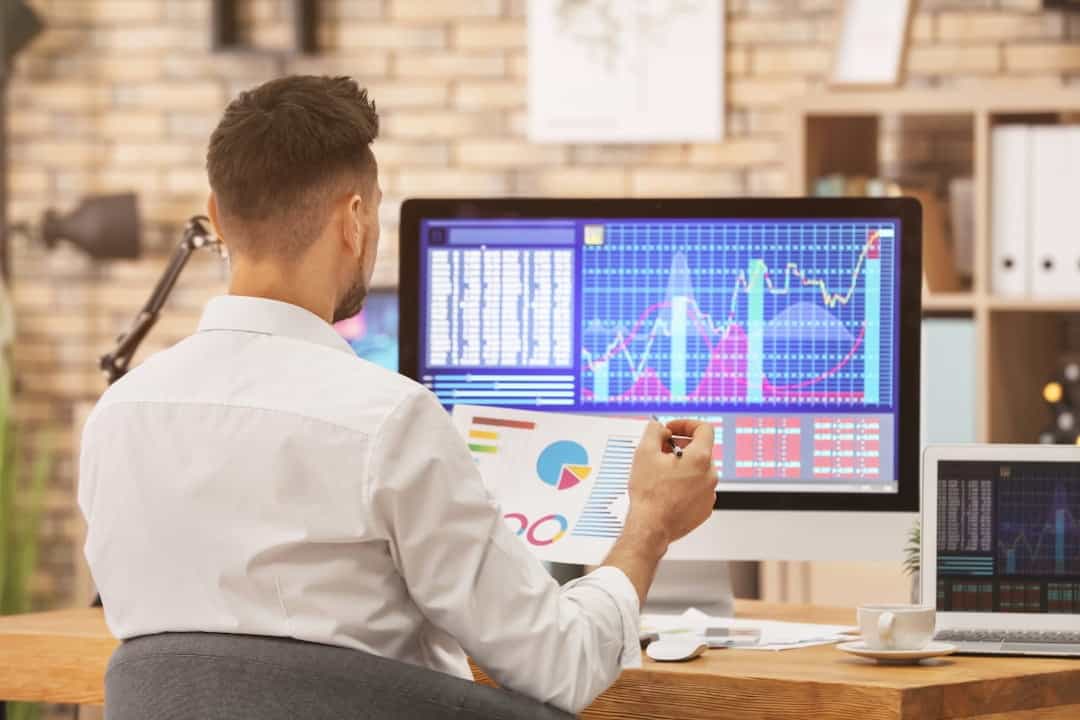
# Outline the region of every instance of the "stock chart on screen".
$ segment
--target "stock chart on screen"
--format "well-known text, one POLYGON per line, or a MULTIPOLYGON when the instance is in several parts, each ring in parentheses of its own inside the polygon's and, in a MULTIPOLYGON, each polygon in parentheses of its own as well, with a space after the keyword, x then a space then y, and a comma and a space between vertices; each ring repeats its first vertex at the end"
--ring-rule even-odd
POLYGON ((893 380, 889 361, 893 329, 891 249, 882 259, 882 240, 890 250, 894 229, 856 224, 659 223, 645 222, 597 226, 593 244, 586 244, 582 257, 582 362, 580 379, 583 405, 612 410, 660 403, 703 408, 734 405, 768 407, 815 405, 827 407, 876 407, 890 402, 893 380))
POLYGON ((939 467, 938 518, 937 540, 938 608, 944 611, 1029 612, 1080 614, 1080 484, 1080 465, 1073 463, 942 462, 939 467))
POLYGON ((707 418, 718 431, 714 458, 726 490, 895 492, 898 246, 901 228, 897 219, 820 220, 571 218, 567 219, 424 220, 421 230, 423 297, 421 312, 421 378, 445 404, 486 404, 617 415, 707 418))

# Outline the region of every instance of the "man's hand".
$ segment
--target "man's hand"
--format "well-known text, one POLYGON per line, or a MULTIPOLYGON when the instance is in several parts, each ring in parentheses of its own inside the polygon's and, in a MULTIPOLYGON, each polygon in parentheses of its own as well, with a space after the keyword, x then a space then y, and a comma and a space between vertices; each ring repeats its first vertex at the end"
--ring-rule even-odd
POLYGON ((708 519, 713 508, 717 478, 712 458, 714 432, 712 424, 691 420, 676 420, 665 426, 653 421, 646 427, 634 457, 629 484, 630 507, 623 533, 604 564, 620 567, 635 586, 642 603, 651 585, 656 566, 667 550, 669 544, 684 536, 708 519), (689 436, 691 440, 683 446, 683 454, 679 458, 672 452, 669 439, 673 434, 689 436))

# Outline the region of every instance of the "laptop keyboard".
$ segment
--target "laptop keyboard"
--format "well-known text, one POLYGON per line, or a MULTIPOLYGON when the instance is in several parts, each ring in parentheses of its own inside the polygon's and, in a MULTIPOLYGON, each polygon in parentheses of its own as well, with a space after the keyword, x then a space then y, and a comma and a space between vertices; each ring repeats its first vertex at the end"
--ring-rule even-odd
POLYGON ((940 630, 935 636, 935 640, 947 642, 1010 643, 1039 644, 1080 644, 1080 632, 1070 631, 1042 630, 986 630, 964 629, 940 630))

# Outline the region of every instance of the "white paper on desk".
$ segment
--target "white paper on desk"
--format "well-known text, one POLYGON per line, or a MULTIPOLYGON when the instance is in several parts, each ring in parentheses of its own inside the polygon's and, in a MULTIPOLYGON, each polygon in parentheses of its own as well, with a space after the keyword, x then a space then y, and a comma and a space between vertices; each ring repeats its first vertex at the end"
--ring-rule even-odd
POLYGON ((600 564, 622 531, 628 507, 627 485, 633 453, 647 421, 505 409, 486 406, 454 405, 453 422, 468 444, 484 482, 500 504, 506 523, 541 561, 581 564, 600 564))
POLYGON ((758 645, 745 645, 737 648, 751 650, 786 650, 838 642, 845 634, 853 632, 854 628, 847 626, 797 623, 768 620, 757 620, 750 618, 732 618, 712 617, 692 607, 680 615, 650 614, 641 615, 642 630, 661 633, 685 631, 704 636, 707 627, 723 627, 731 629, 758 629, 762 633, 758 645))

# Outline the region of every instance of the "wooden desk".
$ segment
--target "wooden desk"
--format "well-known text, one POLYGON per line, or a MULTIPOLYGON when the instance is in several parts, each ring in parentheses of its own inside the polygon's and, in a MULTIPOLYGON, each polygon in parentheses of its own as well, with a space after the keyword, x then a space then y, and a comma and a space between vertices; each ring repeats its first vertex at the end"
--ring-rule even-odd
MULTIPOLYGON (((783 652, 719 650, 686 664, 659 664, 646 659, 643 669, 628 671, 582 715, 587 719, 616 718, 667 720, 793 718, 876 720, 954 718, 1052 720, 1080 718, 1080 661, 1026 658, 952 657, 915 667, 883 668, 824 646, 783 652)), ((100 610, 79 609, 0 618, 0 699, 93 704, 103 703, 103 676, 108 658, 116 644, 104 626, 100 610)), ((853 611, 741 602, 736 606, 740 616, 844 624, 854 621, 853 611)))

